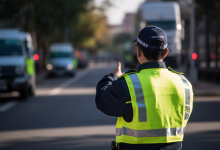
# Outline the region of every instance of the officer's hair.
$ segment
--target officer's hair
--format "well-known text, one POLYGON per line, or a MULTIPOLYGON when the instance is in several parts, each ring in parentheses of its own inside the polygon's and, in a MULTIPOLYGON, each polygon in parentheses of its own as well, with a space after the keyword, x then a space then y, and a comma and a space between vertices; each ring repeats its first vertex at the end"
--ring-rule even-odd
MULTIPOLYGON (((152 49, 154 50, 146 48, 141 45, 137 42, 139 46, 140 46, 143 53, 146 59, 150 60, 151 61, 157 61, 163 59, 166 52, 166 49, 161 49, 163 50, 157 49, 152 49)), ((157 40, 153 42, 149 45, 154 46, 162 46, 163 44, 163 42, 158 40, 157 40)))

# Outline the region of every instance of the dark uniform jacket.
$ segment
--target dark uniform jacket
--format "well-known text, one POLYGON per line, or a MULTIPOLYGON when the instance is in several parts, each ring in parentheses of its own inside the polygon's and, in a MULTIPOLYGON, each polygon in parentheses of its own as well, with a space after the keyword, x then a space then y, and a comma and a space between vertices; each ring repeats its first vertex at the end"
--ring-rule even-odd
MULTIPOLYGON (((95 98, 97 108, 103 112, 104 113, 110 116, 121 117, 122 117, 122 115, 126 122, 131 122, 133 117, 133 111, 131 103, 126 103, 127 101, 131 101, 130 93, 129 92, 125 79, 123 78, 118 79, 118 78, 115 74, 111 73, 102 78, 98 83, 96 89, 96 100, 95 98)), ((132 144, 122 143, 122 145, 125 149, 136 150, 181 150, 182 146, 182 142, 175 142, 174 143, 170 143, 148 144, 132 144)), ((138 72, 142 70, 142 69, 157 68, 166 68, 165 64, 163 62, 157 61, 153 61, 155 62, 149 62, 142 64, 138 67, 138 70, 131 70, 127 72, 138 72)))

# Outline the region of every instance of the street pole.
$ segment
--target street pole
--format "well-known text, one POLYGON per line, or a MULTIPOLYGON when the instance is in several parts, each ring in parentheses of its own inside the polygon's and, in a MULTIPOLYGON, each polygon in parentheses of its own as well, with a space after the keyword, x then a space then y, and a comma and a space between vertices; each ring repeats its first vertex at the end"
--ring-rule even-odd
POLYGON ((190 53, 190 62, 191 66, 190 71, 190 80, 192 84, 198 83, 197 82, 197 68, 195 66, 195 60, 192 59, 192 55, 195 51, 195 13, 194 0, 190 1, 192 2, 191 5, 191 18, 190 16, 191 20, 191 32, 190 36, 191 34, 190 39, 191 41, 190 46, 191 44, 190 53))

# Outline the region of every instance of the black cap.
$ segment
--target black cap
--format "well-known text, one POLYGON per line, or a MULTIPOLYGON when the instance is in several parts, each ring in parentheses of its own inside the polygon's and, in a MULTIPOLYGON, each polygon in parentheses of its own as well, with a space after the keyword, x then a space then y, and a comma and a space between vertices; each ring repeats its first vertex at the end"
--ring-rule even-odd
POLYGON ((155 26, 148 26, 144 28, 139 32, 137 39, 136 37, 135 41, 134 39, 133 42, 137 41, 139 44, 148 49, 163 49, 167 48, 168 43, 167 42, 167 36, 165 32, 160 28, 155 26), (156 46, 158 47, 152 46, 151 47, 151 43, 155 41, 157 41, 158 40, 163 42, 163 45, 161 46, 156 46))

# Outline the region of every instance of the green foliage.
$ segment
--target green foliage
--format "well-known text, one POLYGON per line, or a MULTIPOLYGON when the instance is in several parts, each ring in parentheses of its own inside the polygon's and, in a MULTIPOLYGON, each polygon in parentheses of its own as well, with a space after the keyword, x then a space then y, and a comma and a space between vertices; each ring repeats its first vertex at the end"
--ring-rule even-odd
POLYGON ((77 21, 78 14, 86 9, 86 5, 88 2, 88 0, 34 0, 0 0, 0 18, 3 20, 11 21, 12 25, 16 25, 17 22, 23 18, 25 19, 25 22, 30 30, 36 29, 47 33, 53 31, 53 29, 58 28, 63 28, 70 24, 73 21, 77 21))
POLYGON ((198 18, 202 18, 202 16, 207 16, 207 15, 213 19, 215 19, 219 17, 220 13, 220 1, 218 0, 208 0, 210 1, 204 0, 195 0, 196 6, 196 14, 198 18))
POLYGON ((71 27, 71 39, 76 46, 79 47, 86 47, 95 48, 95 47, 107 44, 108 39, 106 39, 108 32, 107 25, 106 21, 107 23, 106 17, 102 14, 104 13, 96 13, 93 11, 88 11, 80 14, 78 23, 73 23, 71 27))
MULTIPOLYGON (((52 41, 59 42, 64 41, 64 30, 69 28, 70 34, 70 39, 73 44, 81 47, 85 47, 89 46, 93 48, 97 47, 97 43, 105 43, 99 33, 102 30, 103 34, 107 33, 107 29, 105 27, 106 20, 103 14, 104 8, 96 8, 94 5, 92 0, 0 0, 0 20, 5 22, 5 27, 19 27, 22 31, 34 32, 36 33, 38 45, 44 45, 46 48, 52 41), (95 10, 99 10, 99 13, 95 13, 95 10)), ((109 1, 106 0, 104 4, 105 6, 110 5, 109 1)))

